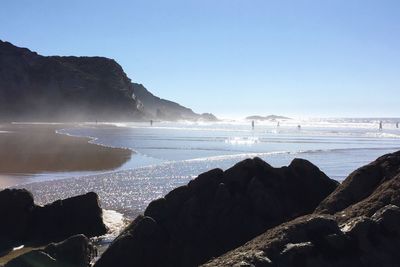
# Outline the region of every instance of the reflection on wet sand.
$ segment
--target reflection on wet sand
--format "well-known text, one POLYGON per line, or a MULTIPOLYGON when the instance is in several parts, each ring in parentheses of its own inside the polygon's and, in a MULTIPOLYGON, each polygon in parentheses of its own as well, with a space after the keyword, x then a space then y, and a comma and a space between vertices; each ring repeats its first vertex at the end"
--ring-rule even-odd
POLYGON ((7 124, 0 126, 0 188, 15 184, 16 177, 23 177, 27 174, 35 174, 45 172, 95 171, 110 170, 117 168, 124 164, 132 156, 132 151, 126 149, 116 148, 111 148, 94 144, 88 143, 89 139, 56 134, 55 131, 66 125, 49 125, 7 124))

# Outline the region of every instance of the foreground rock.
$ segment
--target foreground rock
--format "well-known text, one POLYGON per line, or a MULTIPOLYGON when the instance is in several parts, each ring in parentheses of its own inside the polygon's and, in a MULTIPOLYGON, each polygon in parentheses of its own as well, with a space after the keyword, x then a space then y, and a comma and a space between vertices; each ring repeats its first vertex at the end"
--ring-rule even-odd
POLYGON ((34 250, 20 256, 12 260, 5 265, 5 267, 81 267, 89 267, 93 258, 97 255, 97 251, 88 238, 83 235, 75 235, 60 243, 53 243, 41 250, 34 250))
POLYGON ((399 266, 400 258, 398 251, 400 244, 400 210, 398 206, 388 205, 381 209, 370 218, 362 216, 354 218, 351 222, 339 226, 332 215, 309 215, 284 224, 270 230, 245 245, 203 265, 204 267, 223 266, 252 266, 256 267, 279 266, 291 267, 298 266, 329 266, 399 266))
POLYGON ((312 212, 319 203, 337 187, 338 183, 330 179, 315 166, 306 160, 296 159, 287 167, 274 168, 258 158, 242 161, 226 171, 215 169, 200 175, 186 186, 177 188, 162 198, 150 203, 143 216, 137 217, 122 233, 106 251, 95 265, 97 267, 114 266, 195 266, 243 244, 268 229, 296 217, 312 212))
POLYGON ((18 190, 11 190, 7 189, 0 192, 0 212, 1 216, 0 223, 0 252, 1 252, 14 246, 23 241, 29 231, 29 225, 30 217, 35 206, 34 205, 33 197, 31 193, 24 189, 18 190))
MULTIPOLYGON (((400 151, 395 153, 384 155, 371 163, 358 169, 349 175, 341 185, 327 198, 320 204, 316 210, 317 213, 327 213, 332 214, 341 211, 350 206, 361 201, 374 194, 375 191, 382 185, 388 182, 400 173, 400 151)), ((375 209, 372 213, 376 211, 375 209)))
POLYGON ((398 251, 400 243, 400 151, 392 154, 384 155, 373 162, 355 171, 328 197, 320 204, 314 213, 289 222, 272 229, 254 239, 245 245, 205 264, 205 266, 400 266, 400 255, 398 251))
POLYGON ((0 192, 0 212, 1 216, 0 225, 0 251, 4 253, 5 251, 17 246, 28 243, 32 244, 44 244, 49 242, 62 240, 76 234, 84 234, 89 237, 102 235, 106 233, 107 229, 102 220, 102 211, 98 202, 98 196, 93 192, 78 196, 56 201, 48 205, 42 206, 35 205, 31 193, 24 189, 7 189, 0 192))
POLYGON ((76 234, 83 234, 89 237, 97 236, 105 234, 107 230, 102 218, 102 210, 99 204, 97 194, 91 192, 84 195, 69 198, 62 200, 58 200, 50 204, 43 206, 36 206, 32 213, 28 238, 31 240, 48 241, 57 240, 61 240, 76 234))

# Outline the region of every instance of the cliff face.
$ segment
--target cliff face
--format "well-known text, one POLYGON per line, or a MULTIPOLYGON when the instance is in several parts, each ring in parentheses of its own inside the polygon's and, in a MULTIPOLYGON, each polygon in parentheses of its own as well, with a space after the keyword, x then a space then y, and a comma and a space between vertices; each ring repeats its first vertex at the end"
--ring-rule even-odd
POLYGON ((217 119, 212 115, 208 114, 202 115, 194 113, 191 109, 186 108, 174 102, 158 98, 149 92, 143 85, 132 83, 118 63, 111 59, 100 57, 80 57, 42 56, 25 48, 21 48, 0 40, 0 120, 14 121, 127 121, 147 119, 170 120, 195 120, 199 119, 212 120, 217 119))
POLYGON ((163 119, 169 119, 173 120, 182 119, 192 119, 196 118, 199 114, 194 113, 191 109, 184 107, 174 102, 168 100, 162 99, 154 95, 147 90, 142 84, 132 83, 133 89, 134 94, 140 101, 143 105, 143 108, 147 116, 154 118, 163 119))
POLYGON ((98 120, 130 120, 139 118, 143 115, 138 106, 138 101, 133 98, 133 88, 130 80, 123 71, 120 65, 113 60, 100 57, 60 57, 56 56, 44 57, 25 48, 19 48, 9 43, 0 41, 0 119, 7 120, 61 120, 66 121, 87 120, 91 121, 98 120))
POLYGON ((159 98, 147 90, 142 84, 132 83, 134 95, 136 96, 143 105, 143 110, 148 118, 152 119, 163 120, 201 120, 214 121, 218 119, 214 115, 207 113, 202 114, 198 114, 194 112, 190 109, 183 106, 175 102, 159 98))
POLYGON ((25 48, 19 48, 9 43, 0 41, 0 119, 7 120, 59 120, 68 121, 121 120, 129 120, 141 118, 144 114, 139 110, 138 101, 133 98, 133 88, 130 80, 126 75, 120 65, 113 60, 100 57, 60 57, 56 56, 44 57, 25 48))

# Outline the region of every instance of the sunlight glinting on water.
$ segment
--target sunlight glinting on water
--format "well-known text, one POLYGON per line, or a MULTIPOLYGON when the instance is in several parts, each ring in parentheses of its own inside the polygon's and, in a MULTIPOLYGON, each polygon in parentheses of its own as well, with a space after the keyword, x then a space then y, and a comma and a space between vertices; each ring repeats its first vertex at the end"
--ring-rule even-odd
POLYGON ((290 164, 291 160, 297 157, 308 159, 315 164, 330 177, 339 180, 344 179, 351 171, 383 154, 398 150, 400 146, 400 131, 392 127, 381 131, 373 129, 375 122, 365 123, 361 126, 346 122, 304 122, 300 131, 295 125, 299 122, 282 123, 278 129, 275 123, 256 124, 255 130, 251 130, 248 123, 220 123, 215 124, 207 123, 160 123, 155 127, 150 127, 144 123, 124 123, 114 124, 106 123, 99 126, 91 124, 84 124, 78 127, 63 129, 58 133, 89 137, 93 143, 111 147, 120 147, 132 149, 135 153, 130 160, 118 170, 105 173, 60 179, 22 185, 34 193, 36 200, 41 204, 91 191, 98 192, 103 208, 118 211, 131 218, 142 212, 151 200, 161 197, 174 188, 185 184, 199 174, 213 168, 226 169, 245 158, 260 157, 272 165, 277 167, 290 164))

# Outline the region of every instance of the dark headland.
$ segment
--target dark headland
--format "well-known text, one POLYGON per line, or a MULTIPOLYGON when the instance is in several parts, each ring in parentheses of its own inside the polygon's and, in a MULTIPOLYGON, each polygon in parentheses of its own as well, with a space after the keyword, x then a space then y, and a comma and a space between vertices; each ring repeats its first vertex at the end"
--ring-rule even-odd
POLYGON ((103 57, 48 56, 42 56, 25 48, 21 48, 0 40, 0 121, 39 121, 52 122, 59 121, 66 122, 89 121, 127 121, 160 120, 217 120, 215 116, 209 113, 199 114, 174 102, 162 99, 150 93, 143 85, 132 82, 121 67, 115 60, 103 57))
MULTIPOLYGON (((275 168, 258 158, 244 160, 227 170, 214 169, 200 175, 185 185, 174 189, 165 196, 150 203, 144 212, 127 226, 95 263, 94 267, 161 266, 257 266, 400 266, 400 227, 400 151, 380 157, 373 162, 354 171, 340 184, 327 176, 308 160, 294 159, 288 167, 275 168)), ((33 261, 44 266, 87 266, 96 253, 91 241, 79 234, 90 236, 102 235, 106 230, 101 221, 101 211, 94 193, 61 201, 42 207, 35 205, 29 192, 23 190, 7 190, 0 192, 0 211, 4 219, 0 220, 1 242, 4 254, 10 248, 26 243, 40 243, 65 241, 46 246, 23 255, 9 262, 5 266, 32 266, 33 261)))
POLYGON ((132 152, 126 149, 103 147, 88 143, 89 139, 54 134, 56 130, 63 126, 45 125, 11 124, 11 122, 59 122, 66 123, 87 122, 176 121, 180 120, 199 121, 216 121, 216 117, 209 113, 199 114, 177 103, 156 97, 141 84, 132 82, 123 69, 115 60, 103 57, 47 56, 43 56, 26 48, 22 48, 0 40, 0 179, 0 189, 20 182, 13 178, 17 175, 24 176, 44 172, 95 171, 116 169, 129 159, 132 152))

